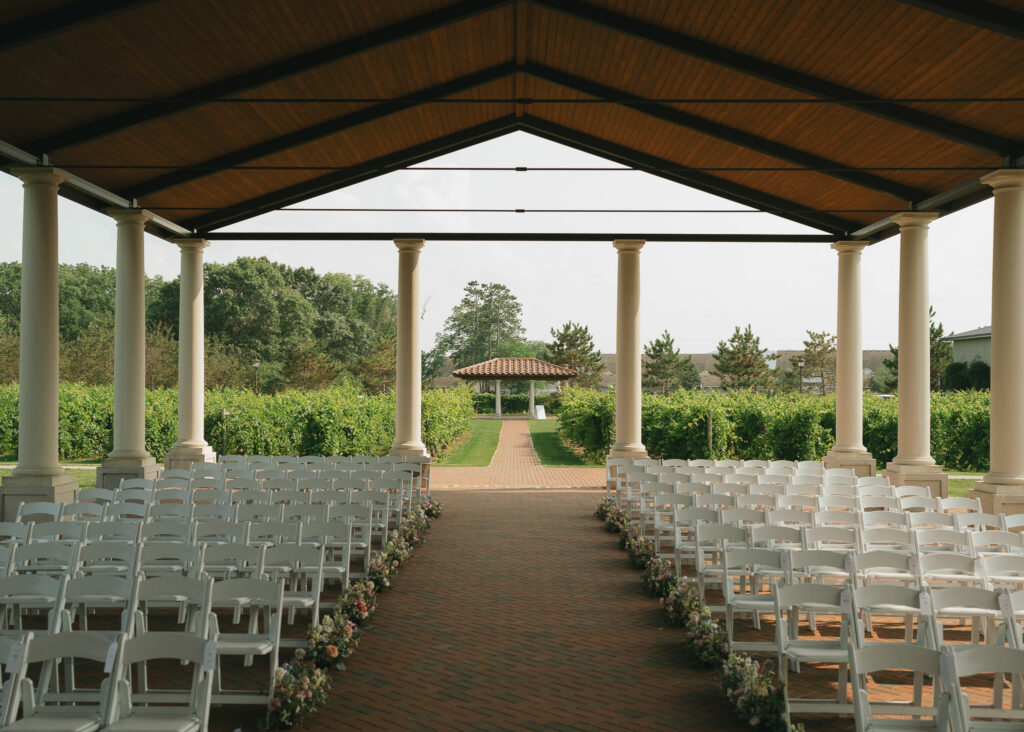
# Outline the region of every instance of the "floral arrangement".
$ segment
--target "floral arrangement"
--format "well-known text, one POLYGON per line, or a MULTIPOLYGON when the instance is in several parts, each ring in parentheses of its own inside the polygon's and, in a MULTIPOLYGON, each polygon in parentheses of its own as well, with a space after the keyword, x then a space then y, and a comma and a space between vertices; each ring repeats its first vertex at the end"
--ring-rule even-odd
POLYGON ((635 567, 643 569, 656 557, 655 545, 653 540, 646 538, 640 530, 630 526, 620 537, 620 544, 623 545, 635 567))
POLYGON ((382 553, 373 557, 368 565, 366 574, 369 579, 374 582, 375 586, 378 590, 386 590, 391 588, 391 577, 397 570, 400 566, 398 560, 393 559, 389 556, 382 553))
POLYGON ((698 607, 700 602, 696 590, 690 585, 679 583, 662 599, 666 619, 672 625, 685 626, 692 611, 698 607))
POLYGON ((427 518, 431 520, 440 518, 443 510, 443 503, 428 496, 427 500, 420 504, 427 518))
POLYGON ((418 506, 411 511, 409 516, 399 529, 402 539, 411 547, 420 546, 423 542, 425 537, 425 533, 429 528, 431 520, 422 506, 418 506))
POLYGON ((300 723, 309 715, 326 703, 330 681, 324 670, 317 668, 306 656, 304 650, 298 649, 292 663, 287 663, 275 669, 275 687, 273 696, 268 707, 270 726, 277 728, 290 728, 300 723))
POLYGON ((675 589, 678 581, 672 561, 667 559, 651 559, 643 572, 641 580, 644 586, 651 595, 658 597, 665 597, 675 589))
POLYGON ((623 533, 629 525, 628 517, 625 511, 617 507, 612 506, 608 510, 605 520, 605 529, 611 532, 623 533))
MULTIPOLYGON (((749 720, 750 725, 765 732, 788 732, 785 720, 785 701, 784 688, 771 668, 771 660, 759 662, 744 654, 729 654, 722 666, 721 692, 738 716, 749 720)), ((803 729, 803 724, 790 727, 794 731, 803 729)))
POLYGON ((729 649, 726 631, 714 617, 706 604, 700 603, 699 608, 691 611, 684 627, 685 637, 692 653, 699 663, 706 666, 715 666, 729 655, 729 649))
POLYGON ((335 608, 335 616, 342 616, 358 625, 368 620, 375 610, 376 606, 376 584, 371 580, 353 583, 335 608))
POLYGON ((615 507, 614 501, 609 497, 605 497, 600 500, 594 515, 600 520, 604 521, 615 507))
POLYGON ((307 637, 309 648, 306 655, 317 668, 324 669, 333 667, 344 671, 343 660, 353 653, 359 639, 359 626, 337 611, 335 615, 324 615, 320 623, 311 627, 307 637))
POLYGON ((384 548, 383 554, 390 558, 394 567, 394 562, 397 562, 398 567, 404 566, 411 555, 412 547, 405 537, 405 532, 395 530, 392 531, 384 548))

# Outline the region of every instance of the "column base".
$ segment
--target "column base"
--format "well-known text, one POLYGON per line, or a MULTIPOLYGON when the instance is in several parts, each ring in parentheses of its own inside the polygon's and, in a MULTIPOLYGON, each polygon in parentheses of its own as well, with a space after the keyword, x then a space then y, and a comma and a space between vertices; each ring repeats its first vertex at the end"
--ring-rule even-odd
POLYGON ((140 478, 150 480, 156 479, 161 469, 153 457, 148 456, 144 458, 116 457, 108 456, 103 460, 101 465, 97 470, 97 487, 114 490, 118 487, 122 479, 133 479, 140 478))
POLYGON ((823 463, 826 469, 839 468, 853 469, 856 477, 868 477, 876 475, 877 469, 876 462, 872 455, 865 450, 861 451, 842 451, 834 450, 825 456, 823 463))
POLYGON ((973 489, 967 494, 972 498, 979 498, 984 512, 993 514, 1004 513, 1008 515, 1018 513, 1024 513, 1024 484, 1005 482, 999 482, 999 478, 987 474, 982 480, 976 482, 973 489))
POLYGON ((27 474, 5 476, 0 483, 0 497, 2 497, 0 520, 7 521, 14 521, 20 502, 47 501, 61 503, 74 502, 78 488, 77 481, 68 473, 40 475, 27 474))
POLYGON ((633 443, 635 444, 617 445, 613 445, 611 448, 607 458, 645 459, 649 457, 645 447, 642 443, 633 443))
POLYGON ((948 477, 944 472, 942 467, 938 465, 921 465, 901 464, 894 461, 888 463, 882 474, 890 479, 893 486, 899 486, 910 485, 927 487, 930 491, 932 497, 948 497, 948 477))
POLYGON ((413 456, 418 457, 430 457, 430 453, 422 442, 417 442, 399 443, 395 442, 389 450, 389 455, 407 457, 413 456))
POLYGON ((164 467, 168 469, 190 469, 193 463, 216 461, 216 453, 207 445, 201 446, 173 446, 165 456, 164 467))

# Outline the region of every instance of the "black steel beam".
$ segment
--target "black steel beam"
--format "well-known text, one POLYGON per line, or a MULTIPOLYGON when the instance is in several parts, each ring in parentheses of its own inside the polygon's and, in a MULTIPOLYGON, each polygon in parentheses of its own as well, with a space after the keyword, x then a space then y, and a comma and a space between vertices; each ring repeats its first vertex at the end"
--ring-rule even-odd
POLYGON ((0 52, 31 43, 149 4, 157 0, 78 0, 68 4, 24 18, 9 23, 0 28, 0 52))
POLYGON ((982 0, 913 0, 897 0, 906 4, 937 14, 1024 41, 1024 13, 982 0))
POLYGON ((530 0, 538 5, 678 52, 818 98, 832 100, 841 105, 965 145, 1004 157, 1014 157, 1024 152, 1024 142, 996 135, 925 112, 893 103, 885 103, 882 99, 771 62, 698 39, 580 0, 530 0))
POLYGON ((635 233, 577 233, 511 232, 507 233, 479 232, 318 232, 225 232, 204 234, 204 238, 213 241, 273 241, 277 242, 328 241, 385 241, 420 238, 428 241, 477 242, 583 242, 606 243, 618 239, 640 239, 650 242, 674 242, 793 243, 831 243, 836 239, 829 235, 808 235, 697 233, 655 233, 651 234, 635 233))
POLYGON ((461 21, 506 5, 513 0, 463 0, 454 4, 348 39, 193 89, 171 97, 99 119, 81 126, 34 140, 24 145, 26 149, 40 154, 49 153, 116 133, 137 125, 193 108, 213 99, 229 97, 381 47, 461 21))
POLYGON ((831 214, 821 213, 796 214, 790 211, 809 208, 804 204, 797 203, 704 173, 682 169, 678 164, 653 156, 532 116, 525 116, 520 120, 523 129, 538 136, 651 174, 785 218, 804 225, 826 231, 836 236, 842 236, 861 225, 831 214))
POLYGON ((289 205, 397 170, 501 136, 516 129, 516 118, 511 115, 356 165, 339 172, 335 172, 227 207, 222 211, 205 214, 190 220, 179 222, 184 227, 204 233, 289 205))
POLYGON ((523 65, 523 71, 539 79, 595 97, 613 99, 616 103, 657 119, 707 135, 805 168, 818 169, 825 175, 910 202, 929 196, 931 192, 898 183, 870 173, 850 170, 838 170, 848 166, 766 138, 667 106, 646 102, 641 98, 549 67, 529 62, 523 65))

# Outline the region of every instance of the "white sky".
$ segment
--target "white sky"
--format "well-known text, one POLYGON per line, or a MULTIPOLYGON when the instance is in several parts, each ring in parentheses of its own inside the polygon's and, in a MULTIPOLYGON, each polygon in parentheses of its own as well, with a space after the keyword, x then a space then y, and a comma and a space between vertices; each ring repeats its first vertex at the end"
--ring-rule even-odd
MULTIPOLYGON (((709 353, 739 325, 750 323, 765 348, 800 349, 807 329, 835 332, 836 255, 827 244, 748 244, 648 243, 641 254, 643 342, 669 330, 682 352, 709 353)), ((426 305, 422 337, 426 350, 470 279, 506 284, 521 301, 527 338, 549 340, 549 329, 571 319, 588 325, 601 352, 615 352, 616 252, 608 243, 428 243, 421 254, 421 291, 426 305)), ((563 172, 399 171, 305 202, 299 206, 406 208, 718 209, 742 207, 725 200, 638 172, 563 172)), ((624 233, 822 233, 767 214, 656 214, 302 213, 274 212, 234 226, 234 231, 564 231, 624 233)), ((932 223, 930 234, 930 283, 932 303, 947 332, 968 330, 991 323, 992 199, 932 223)), ((396 288, 397 252, 389 242, 214 242, 206 251, 208 261, 229 262, 240 256, 262 256, 294 266, 363 275, 396 288)), ((864 348, 880 350, 897 341, 898 239, 892 238, 865 249, 862 258, 864 348)), ((433 160, 423 165, 516 166, 610 166, 607 161, 518 132, 433 160)), ((60 262, 115 266, 115 225, 109 217, 60 199, 60 262)), ((0 261, 21 259, 21 189, 19 180, 0 175, 0 261)), ((165 241, 146 236, 146 271, 173 280, 180 265, 176 246, 165 241)))

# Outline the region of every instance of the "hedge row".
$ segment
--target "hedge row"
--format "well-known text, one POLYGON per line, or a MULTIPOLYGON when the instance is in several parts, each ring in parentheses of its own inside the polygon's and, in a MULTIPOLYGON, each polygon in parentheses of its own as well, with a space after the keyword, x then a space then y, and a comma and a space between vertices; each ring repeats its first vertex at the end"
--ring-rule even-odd
MULTIPOLYGON (((771 395, 741 391, 726 393, 682 391, 667 395, 644 394, 642 399, 643 441, 652 457, 821 460, 835 442, 835 399, 831 396, 789 394, 771 395)), ((953 470, 980 472, 988 471, 989 447, 989 393, 984 391, 936 392, 931 397, 932 455, 940 465, 953 470)), ((604 458, 614 440, 615 394, 569 387, 562 392, 558 427, 564 439, 581 447, 590 458, 604 458)), ((864 394, 864 444, 881 465, 895 457, 897 449, 897 400, 864 394)))
MULTIPOLYGON (((205 403, 205 436, 217 454, 386 454, 394 439, 395 394, 364 395, 347 386, 316 391, 286 391, 271 395, 258 395, 242 390, 207 391, 205 403)), ((91 387, 66 383, 59 386, 59 455, 62 460, 101 458, 112 449, 113 387, 91 387)), ((439 455, 467 430, 473 416, 472 393, 466 385, 423 392, 422 407, 423 440, 432 454, 439 455)), ((160 461, 177 438, 177 390, 168 389, 147 391, 146 410, 146 445, 151 454, 160 461)), ((16 454, 18 435, 18 388, 16 384, 0 387, 0 455, 16 454)))
MULTIPOLYGON (((529 401, 529 394, 502 394, 502 415, 527 414, 529 401)), ((473 406, 476 414, 483 414, 492 415, 495 411, 495 395, 491 393, 478 393, 473 395, 473 406)), ((545 405, 546 413, 551 414, 552 410, 549 405, 553 400, 554 394, 535 395, 535 405, 545 405)))

